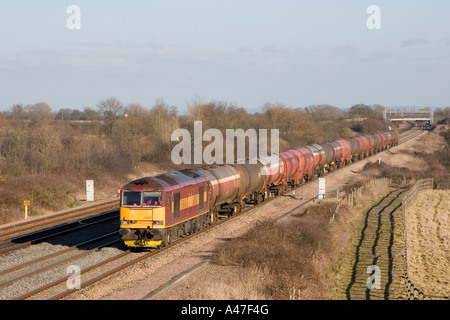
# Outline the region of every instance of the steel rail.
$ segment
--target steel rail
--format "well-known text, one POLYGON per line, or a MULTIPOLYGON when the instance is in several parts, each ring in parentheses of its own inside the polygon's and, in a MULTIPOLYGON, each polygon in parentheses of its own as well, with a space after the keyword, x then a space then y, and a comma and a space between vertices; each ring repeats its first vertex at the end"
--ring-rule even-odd
MULTIPOLYGON (((61 283, 67 280, 67 279, 72 276, 70 275, 64 277, 47 284, 36 289, 21 295, 10 300, 24 300, 29 297, 37 294, 45 290, 61 283)), ((80 270, 84 273, 108 263, 118 259, 131 253, 131 249, 127 249, 129 250, 120 253, 110 258, 104 260, 96 264, 90 266, 82 270, 80 270)))
MULTIPOLYGON (((107 238, 112 236, 117 235, 117 232, 114 232, 92 239, 86 241, 75 245, 48 255, 23 263, 2 271, 0 271, 0 276, 19 270, 37 263, 59 256, 79 249, 84 246, 107 238)), ((0 283, 0 288, 5 286, 5 283, 0 283)), ((101 248, 100 246, 95 249, 101 248)))
MULTIPOLYGON (((68 223, 63 227, 69 227, 70 229, 65 230, 54 233, 49 234, 42 237, 8 247, 0 249, 0 254, 14 250, 16 250, 29 245, 36 244, 42 242, 46 239, 52 238, 68 233, 72 232, 77 230, 86 228, 96 224, 102 223, 106 221, 116 219, 118 215, 114 215, 114 216, 91 222, 82 224, 80 226, 81 221, 68 223), (70 225, 74 225, 75 226, 70 228, 70 225)), ((0 243, 0 245, 4 244, 13 243, 21 238, 28 237, 33 234, 28 234, 21 237, 5 240, 0 243)), ((36 233, 49 232, 54 229, 60 228, 63 226, 59 225, 46 230, 41 230, 38 232, 32 233, 34 234, 36 233)), ((114 211, 109 211, 111 212, 103 213, 102 215, 114 214, 114 211)), ((94 217, 89 217, 84 220, 92 219, 94 217)))
POLYGON ((24 278, 26 278, 43 272, 49 269, 53 268, 70 261, 75 260, 91 253, 97 251, 101 248, 112 244, 120 241, 120 238, 115 240, 108 243, 92 249, 84 251, 76 255, 54 263, 39 269, 20 276, 0 284, 0 288, 11 284, 24 278))
POLYGON ((56 214, 40 217, 25 221, 18 222, 14 224, 0 227, 0 237, 4 237, 9 236, 13 234, 18 234, 24 231, 28 231, 32 228, 39 228, 48 225, 69 221, 72 219, 79 219, 88 215, 92 215, 94 213, 104 212, 104 210, 111 210, 119 208, 119 203, 118 198, 114 200, 109 200, 106 202, 99 203, 89 206, 78 208, 76 208, 60 212, 56 214))

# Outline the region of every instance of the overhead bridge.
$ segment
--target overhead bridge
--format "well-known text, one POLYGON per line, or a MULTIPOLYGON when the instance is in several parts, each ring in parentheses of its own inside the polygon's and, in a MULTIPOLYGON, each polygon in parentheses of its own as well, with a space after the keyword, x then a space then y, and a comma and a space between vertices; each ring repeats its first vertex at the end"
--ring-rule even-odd
POLYGON ((397 108, 389 108, 384 110, 383 116, 385 121, 409 121, 426 122, 430 125, 433 125, 434 119, 434 111, 430 109, 419 109, 397 108))

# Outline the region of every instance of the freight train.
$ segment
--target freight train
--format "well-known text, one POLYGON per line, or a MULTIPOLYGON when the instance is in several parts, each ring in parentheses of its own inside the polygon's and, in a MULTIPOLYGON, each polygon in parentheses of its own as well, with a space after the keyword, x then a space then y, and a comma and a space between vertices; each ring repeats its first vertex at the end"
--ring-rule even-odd
POLYGON ((138 179, 127 184, 121 189, 120 202, 120 234, 123 241, 128 247, 143 247, 156 248, 166 245, 216 222, 220 217, 233 215, 241 211, 249 204, 258 204, 270 197, 278 195, 288 188, 293 188, 341 167, 397 145, 399 140, 399 131, 390 131, 330 141, 322 144, 316 144, 257 158, 256 164, 236 164, 212 165, 200 168, 175 171, 138 179))

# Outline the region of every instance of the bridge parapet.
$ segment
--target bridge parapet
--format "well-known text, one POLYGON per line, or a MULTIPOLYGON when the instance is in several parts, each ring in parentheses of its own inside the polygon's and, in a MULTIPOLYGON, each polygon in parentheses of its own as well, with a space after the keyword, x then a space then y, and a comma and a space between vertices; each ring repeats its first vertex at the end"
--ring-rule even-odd
POLYGON ((432 125, 434 121, 434 111, 430 109, 416 108, 418 109, 398 108, 388 108, 384 110, 383 116, 385 121, 428 121, 432 125))

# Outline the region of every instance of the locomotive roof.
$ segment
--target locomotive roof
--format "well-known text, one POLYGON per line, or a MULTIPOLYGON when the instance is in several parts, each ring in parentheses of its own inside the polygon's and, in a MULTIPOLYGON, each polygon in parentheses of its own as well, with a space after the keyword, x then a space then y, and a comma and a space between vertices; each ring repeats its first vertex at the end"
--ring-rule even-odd
POLYGON ((146 177, 135 180, 126 185, 121 189, 128 190, 162 190, 169 191, 175 189, 181 188, 186 186, 193 185, 206 182, 208 180, 205 174, 201 172, 193 170, 182 170, 180 171, 174 171, 153 176, 146 177))

